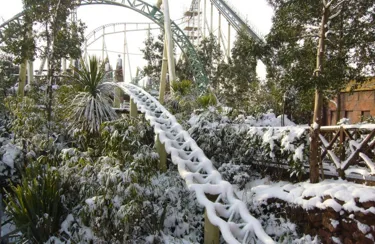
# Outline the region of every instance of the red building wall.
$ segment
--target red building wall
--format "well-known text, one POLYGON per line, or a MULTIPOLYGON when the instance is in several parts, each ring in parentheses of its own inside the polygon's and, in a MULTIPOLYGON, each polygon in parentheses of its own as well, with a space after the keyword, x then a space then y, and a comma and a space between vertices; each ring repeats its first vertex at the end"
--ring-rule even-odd
MULTIPOLYGON (((375 90, 359 90, 361 91, 347 92, 343 92, 339 95, 341 95, 341 107, 340 118, 348 118, 352 124, 360 122, 362 117, 375 116, 375 90)), ((336 118, 337 108, 336 103, 337 105, 337 97, 332 101, 330 101, 326 110, 326 119, 327 117, 326 125, 333 125, 337 124, 336 118)))

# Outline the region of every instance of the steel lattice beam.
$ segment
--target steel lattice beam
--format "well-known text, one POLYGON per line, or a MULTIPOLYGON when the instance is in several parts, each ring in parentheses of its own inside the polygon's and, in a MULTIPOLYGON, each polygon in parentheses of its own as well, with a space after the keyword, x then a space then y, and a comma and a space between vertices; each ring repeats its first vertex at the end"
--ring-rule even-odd
POLYGON ((251 36, 256 40, 264 43, 264 39, 261 34, 257 31, 256 31, 254 27, 250 27, 227 3, 226 1, 222 0, 211 0, 211 1, 215 6, 218 10, 226 19, 233 27, 237 32, 242 31, 240 30, 244 28, 248 33, 251 36))

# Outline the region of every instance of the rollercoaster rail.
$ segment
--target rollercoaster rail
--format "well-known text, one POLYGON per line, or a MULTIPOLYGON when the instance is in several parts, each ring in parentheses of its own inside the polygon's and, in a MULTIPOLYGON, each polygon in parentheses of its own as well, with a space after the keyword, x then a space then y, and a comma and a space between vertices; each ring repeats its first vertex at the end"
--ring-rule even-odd
POLYGON ((145 117, 154 128, 155 133, 159 135, 160 140, 165 146, 166 150, 171 156, 172 162, 177 165, 180 176, 184 179, 187 185, 188 189, 195 192, 198 202, 203 205, 206 209, 208 217, 211 223, 218 226, 225 241, 231 244, 248 243, 252 242, 270 244, 274 242, 265 232, 258 220, 253 217, 249 212, 245 203, 240 200, 235 196, 233 186, 228 182, 223 180, 220 174, 214 167, 210 161, 196 143, 177 121, 175 117, 171 114, 153 97, 142 89, 132 84, 115 83, 131 97, 136 104, 139 111, 145 114, 145 117), (214 203, 208 199, 207 194, 219 196, 214 203))
POLYGON ((224 0, 211 0, 211 1, 219 11, 226 19, 229 23, 231 23, 235 30, 238 32, 244 29, 246 30, 248 34, 256 40, 261 42, 265 42, 263 37, 261 34, 255 27, 248 24, 245 21, 234 9, 233 7, 224 0))

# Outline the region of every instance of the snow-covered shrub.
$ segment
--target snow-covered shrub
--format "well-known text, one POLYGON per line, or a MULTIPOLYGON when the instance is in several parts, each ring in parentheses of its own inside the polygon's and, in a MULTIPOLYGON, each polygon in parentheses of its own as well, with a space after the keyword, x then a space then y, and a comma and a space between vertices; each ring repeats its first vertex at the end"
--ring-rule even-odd
POLYGON ((52 237, 49 242, 66 239, 76 243, 89 242, 99 243, 103 242, 118 243, 145 243, 152 240, 156 243, 162 242, 163 238, 176 239, 185 238, 194 243, 200 243, 202 239, 202 225, 203 209, 197 205, 194 195, 187 190, 183 181, 176 172, 161 174, 156 170, 159 158, 153 147, 154 136, 149 126, 140 119, 132 119, 127 117, 122 120, 103 123, 97 142, 90 145, 94 147, 83 152, 76 148, 63 149, 60 155, 61 162, 58 169, 62 176, 63 182, 67 184, 69 190, 63 195, 63 201, 70 214, 61 226, 59 235, 52 237))
MULTIPOLYGON (((203 207, 199 205, 194 194, 187 189, 184 181, 176 171, 170 171, 163 174, 158 174, 151 179, 150 191, 149 191, 148 199, 153 206, 155 213, 159 215, 165 211, 163 221, 163 227, 159 231, 164 232, 162 233, 175 241, 172 243, 180 243, 182 238, 189 243, 203 243, 203 207)), ((161 238, 157 234, 154 239, 161 238)))
POLYGON ((6 184, 7 184, 10 179, 10 182, 14 182, 18 181, 19 177, 19 173, 18 169, 22 168, 24 164, 24 155, 21 149, 17 146, 11 143, 8 143, 0 147, 0 181, 6 184))
MULTIPOLYGON (((137 231, 136 221, 142 218, 144 185, 148 185, 150 172, 157 163, 158 156, 145 146, 139 149, 139 154, 134 155, 134 161, 130 162, 124 162, 110 156, 103 156, 96 159, 92 158, 89 153, 83 153, 73 149, 69 149, 63 150, 62 155, 63 160, 62 165, 59 169, 65 182, 69 184, 70 190, 64 197, 66 202, 73 210, 72 214, 75 218, 79 218, 83 226, 89 227, 97 238, 115 243, 124 243, 132 233, 137 231)), ((82 238, 76 236, 73 238, 82 238)))
POLYGON ((48 240, 51 235, 55 234, 59 230, 61 221, 64 217, 64 209, 61 200, 61 195, 63 194, 64 188, 61 182, 60 177, 57 171, 45 165, 41 165, 40 162, 34 162, 26 168, 22 176, 21 184, 16 186, 12 186, 10 192, 8 192, 5 200, 6 204, 6 212, 11 217, 17 228, 22 234, 23 238, 31 243, 43 243, 48 240))
MULTIPOLYGON (((231 183, 236 185, 237 186, 241 189, 243 189, 247 183, 251 180, 253 175, 255 175, 255 173, 252 169, 254 168, 250 165, 245 165, 243 164, 237 165, 230 163, 223 163, 218 169, 224 180, 226 180, 231 183)), ((260 177, 260 176, 256 174, 256 177, 260 177)))
POLYGON ((303 171, 303 164, 308 163, 308 147, 309 143, 308 131, 304 128, 288 126, 286 127, 271 127, 280 120, 271 114, 267 114, 259 118, 239 116, 233 120, 219 113, 217 110, 211 109, 211 110, 192 117, 189 122, 191 126, 189 132, 208 157, 212 160, 217 167, 225 163, 255 165, 261 169, 268 168, 270 165, 279 167, 288 166, 291 174, 299 176, 303 171))
POLYGON ((132 155, 128 152, 137 152, 137 149, 143 145, 147 145, 152 146, 154 142, 154 138, 153 129, 146 123, 140 119, 136 118, 125 117, 125 119, 116 120, 103 123, 101 127, 101 132, 100 134, 101 138, 100 142, 102 149, 102 154, 109 155, 113 156, 121 160, 127 157, 132 155))
POLYGON ((135 157, 133 162, 124 164, 113 157, 101 157, 94 162, 90 158, 88 154, 72 149, 63 150, 64 165, 59 169, 65 182, 71 186, 64 198, 66 203, 73 209, 72 214, 73 219, 68 228, 64 228, 65 235, 74 241, 87 240, 87 229, 92 232, 90 240, 95 242, 106 241, 113 243, 144 243, 148 240, 161 241, 163 235, 179 239, 180 238, 188 239, 193 243, 200 243, 202 239, 202 225, 203 209, 197 205, 194 195, 187 190, 183 181, 176 171, 158 175, 154 169, 157 164, 158 156, 147 147, 143 147, 135 157))
POLYGON ((13 121, 12 122, 12 129, 11 129, 14 134, 15 138, 22 138, 27 140, 31 138, 36 134, 43 133, 47 134, 46 121, 44 114, 43 108, 36 103, 36 101, 28 97, 24 97, 22 101, 15 97, 10 97, 6 99, 7 105, 12 112, 13 121))
POLYGON ((100 127, 103 122, 117 119, 118 116, 112 108, 112 103, 111 94, 113 90, 113 86, 102 82, 105 75, 104 64, 100 64, 99 59, 94 56, 89 58, 88 63, 81 59, 81 68, 74 70, 75 74, 72 78, 75 85, 72 91, 74 93, 74 97, 71 101, 70 105, 67 107, 67 111, 71 125, 74 129, 78 128, 91 134, 95 134, 99 132, 100 127))

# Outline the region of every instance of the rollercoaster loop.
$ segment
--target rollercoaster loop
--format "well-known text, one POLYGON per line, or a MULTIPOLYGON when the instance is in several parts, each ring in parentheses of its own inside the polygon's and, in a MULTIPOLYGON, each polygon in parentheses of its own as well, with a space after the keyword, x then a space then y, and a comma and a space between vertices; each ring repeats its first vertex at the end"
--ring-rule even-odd
POLYGON ((137 106, 138 110, 145 114, 145 117, 154 128, 155 133, 159 136, 160 140, 165 146, 166 151, 171 155, 172 162, 177 165, 180 176, 184 179, 189 190, 195 192, 198 202, 205 207, 210 222, 218 226, 225 241, 232 244, 247 243, 255 239, 257 243, 261 243, 270 244, 274 242, 265 232, 258 220, 253 217, 249 212, 245 203, 238 199, 235 195, 233 187, 229 182, 222 180, 220 173, 214 167, 212 163, 205 155, 196 143, 177 121, 175 117, 166 110, 156 99, 139 87, 131 84, 127 84, 123 83, 111 83, 117 85, 133 99, 137 106), (219 196, 214 202, 209 200, 206 194, 219 196))
MULTIPOLYGON (((205 90, 209 83, 207 75, 203 67, 196 52, 194 47, 188 38, 175 22, 171 21, 171 25, 172 37, 174 41, 185 54, 191 66, 195 81, 202 90, 205 90)), ((80 6, 99 4, 116 6, 128 8, 141 14, 148 18, 158 25, 164 30, 164 16, 162 12, 157 7, 140 0, 85 0, 81 0, 79 3, 80 6)), ((21 12, 9 20, 5 22, 0 25, 0 39, 1 37, 1 30, 5 28, 11 23, 20 19, 26 12, 21 12)))

